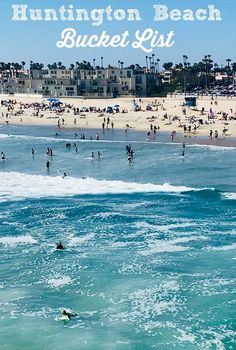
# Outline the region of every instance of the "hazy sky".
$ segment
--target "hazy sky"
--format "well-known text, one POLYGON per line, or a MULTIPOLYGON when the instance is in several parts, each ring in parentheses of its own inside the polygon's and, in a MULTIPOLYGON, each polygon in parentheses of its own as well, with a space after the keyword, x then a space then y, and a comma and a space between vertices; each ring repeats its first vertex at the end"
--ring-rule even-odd
POLYGON ((104 63, 116 64, 119 59, 125 62, 125 64, 138 63, 145 66, 145 51, 135 50, 131 47, 123 48, 98 48, 94 49, 88 48, 58 49, 55 44, 60 38, 62 30, 68 27, 74 28, 80 34, 100 34, 104 29, 111 35, 123 33, 126 29, 134 36, 135 31, 150 28, 157 30, 161 33, 167 33, 172 30, 175 32, 175 45, 171 48, 156 48, 153 53, 160 58, 162 63, 166 61, 181 62, 183 54, 186 54, 191 62, 199 61, 205 54, 211 54, 217 62, 225 64, 225 58, 230 58, 236 62, 236 53, 235 46, 236 32, 235 28, 236 4, 234 0, 163 0, 158 1, 148 0, 91 0, 87 1, 69 0, 1 0, 0 5, 1 16, 0 27, 1 54, 0 61, 14 62, 23 60, 27 62, 31 61, 49 63, 61 61, 66 65, 77 61, 97 59, 97 63, 101 62, 99 57, 104 56, 104 63), (24 22, 12 22, 12 4, 26 4, 31 8, 58 8, 64 4, 67 8, 70 3, 75 8, 85 8, 89 11, 95 8, 105 8, 110 5, 113 9, 122 8, 138 8, 142 18, 142 22, 119 22, 115 21, 109 22, 105 20, 104 24, 98 27, 92 26, 91 22, 34 22, 30 21, 24 22), (183 10, 187 8, 193 9, 206 8, 211 4, 220 9, 223 21, 219 22, 186 22, 182 21, 176 22, 171 21, 159 22, 154 22, 154 4, 166 4, 170 9, 177 8, 183 10))

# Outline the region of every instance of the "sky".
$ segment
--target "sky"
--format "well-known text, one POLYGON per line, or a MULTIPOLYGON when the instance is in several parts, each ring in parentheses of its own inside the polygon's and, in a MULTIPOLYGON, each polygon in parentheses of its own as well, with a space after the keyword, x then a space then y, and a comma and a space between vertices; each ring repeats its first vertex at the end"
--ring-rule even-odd
POLYGON ((41 0, 1 0, 0 5, 1 18, 0 23, 0 39, 1 47, 0 61, 11 62, 18 62, 25 61, 28 65, 30 61, 45 63, 62 62, 66 65, 84 60, 92 62, 95 57, 97 64, 101 63, 99 57, 103 56, 105 65, 109 64, 116 65, 118 60, 123 61, 125 66, 135 62, 145 66, 145 56, 153 53, 162 63, 171 61, 175 63, 182 62, 182 55, 187 55, 191 63, 199 61, 207 54, 212 55, 213 59, 220 64, 226 64, 225 59, 230 58, 235 62, 236 58, 235 42, 236 36, 236 23, 235 19, 236 9, 236 2, 231 0, 134 0, 41 0), (166 34, 173 30, 175 43, 171 48, 155 48, 152 53, 148 54, 141 50, 136 50, 130 45, 125 48, 57 48, 56 43, 61 39, 61 32, 66 28, 74 28, 78 34, 87 35, 99 34, 104 30, 111 35, 121 34, 126 30, 130 32, 131 43, 137 30, 144 31, 147 27, 158 31, 162 34, 166 34), (48 8, 58 9, 63 5, 67 7, 71 4, 76 8, 88 9, 89 14, 92 9, 103 9, 110 5, 114 9, 128 9, 135 8, 139 10, 142 20, 137 22, 119 21, 108 22, 106 18, 102 25, 95 27, 90 22, 69 22, 62 21, 54 22, 12 21, 13 9, 12 4, 24 4, 33 9, 39 8, 43 9, 48 8), (194 11, 201 8, 205 9, 209 5, 213 5, 221 11, 222 21, 216 22, 199 22, 169 21, 155 22, 153 5, 166 5, 170 10, 176 8, 181 10, 190 9, 194 11))

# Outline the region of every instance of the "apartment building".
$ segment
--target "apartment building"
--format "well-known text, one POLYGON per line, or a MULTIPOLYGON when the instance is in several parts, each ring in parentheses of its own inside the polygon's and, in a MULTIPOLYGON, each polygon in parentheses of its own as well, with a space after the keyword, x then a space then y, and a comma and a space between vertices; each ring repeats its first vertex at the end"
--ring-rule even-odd
POLYGON ((12 77, 12 74, 3 74, 0 77, 0 91, 3 93, 21 93, 40 94, 45 96, 60 97, 81 96, 99 98, 103 98, 134 95, 139 96, 146 96, 148 90, 151 86, 159 84, 158 74, 147 72, 143 69, 120 68, 108 66, 107 68, 101 69, 65 69, 61 68, 53 69, 34 69, 23 72, 16 77, 12 77))

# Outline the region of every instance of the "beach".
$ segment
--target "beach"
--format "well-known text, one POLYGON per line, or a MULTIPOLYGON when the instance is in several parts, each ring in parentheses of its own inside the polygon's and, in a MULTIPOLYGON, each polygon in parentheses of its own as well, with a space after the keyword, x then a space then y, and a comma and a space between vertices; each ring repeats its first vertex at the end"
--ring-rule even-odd
POLYGON ((210 97, 198 97, 196 107, 183 107, 184 97, 182 96, 164 98, 154 98, 134 99, 136 104, 140 107, 141 111, 134 111, 134 102, 132 98, 122 98, 102 100, 94 99, 83 99, 67 98, 61 100, 65 105, 69 105, 71 108, 65 108, 64 112, 60 113, 53 110, 41 110, 38 116, 34 116, 35 112, 37 108, 33 107, 29 108, 20 108, 20 104, 25 105, 35 103, 43 103, 48 104, 47 98, 29 97, 22 96, 18 97, 7 97, 2 95, 1 100, 9 100, 9 98, 17 102, 14 106, 14 110, 10 110, 6 118, 7 109, 4 105, 0 107, 0 123, 3 124, 7 123, 17 125, 31 125, 38 126, 47 125, 57 127, 59 118, 61 127, 78 129, 78 135, 80 130, 85 129, 95 129, 102 130, 102 125, 105 119, 104 128, 109 128, 120 129, 125 131, 132 130, 150 132, 150 139, 152 135, 151 129, 155 126, 157 128, 156 139, 162 133, 169 135, 175 130, 177 138, 183 138, 184 135, 191 142, 202 142, 209 143, 210 130, 212 130, 212 142, 217 141, 221 144, 227 144, 234 142, 236 135, 236 98, 218 97, 213 99, 210 97), (73 108, 81 110, 94 106, 102 111, 98 112, 81 112, 75 115, 73 108), (102 110, 117 105, 119 106, 119 113, 108 114, 102 110), (152 110, 148 111, 146 106, 151 106, 152 110), (215 140, 215 130, 218 134, 217 140, 215 140), (19 110, 24 112, 18 115, 19 110), (187 130, 184 133, 184 124, 187 130), (110 122, 107 126, 107 118, 110 122), (64 119, 63 124, 61 120, 64 119), (189 125, 191 129, 189 132, 189 125))

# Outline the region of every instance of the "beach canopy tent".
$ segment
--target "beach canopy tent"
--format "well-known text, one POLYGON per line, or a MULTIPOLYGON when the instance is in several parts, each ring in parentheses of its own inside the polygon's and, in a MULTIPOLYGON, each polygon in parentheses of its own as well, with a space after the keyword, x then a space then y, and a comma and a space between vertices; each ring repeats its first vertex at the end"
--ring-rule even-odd
POLYGON ((59 102, 59 99, 55 98, 48 98, 48 102, 52 103, 51 104, 51 108, 56 107, 57 107, 63 104, 60 100, 59 102))
POLYGON ((185 99, 185 106, 190 107, 196 107, 197 103, 196 101, 196 97, 194 96, 186 96, 185 99))

